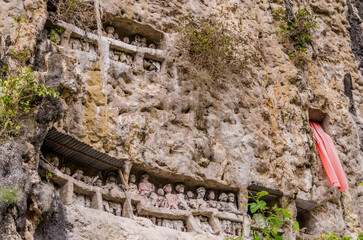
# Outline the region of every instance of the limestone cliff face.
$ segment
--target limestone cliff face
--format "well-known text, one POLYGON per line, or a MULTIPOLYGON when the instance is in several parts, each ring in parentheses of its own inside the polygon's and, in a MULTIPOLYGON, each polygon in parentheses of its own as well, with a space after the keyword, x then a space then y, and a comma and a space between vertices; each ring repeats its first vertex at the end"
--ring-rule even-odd
MULTIPOLYGON (((304 220, 312 236, 327 231, 356 237, 363 229, 363 187, 357 187, 363 180, 363 41, 362 28, 363 10, 361 1, 344 0, 332 1, 321 0, 305 1, 290 1, 293 9, 306 8, 315 14, 320 28, 312 37, 314 42, 309 47, 310 61, 305 69, 297 68, 288 57, 278 36, 274 33, 279 24, 272 18, 271 9, 285 8, 287 3, 281 0, 242 1, 234 0, 205 1, 119 0, 100 1, 105 27, 111 23, 116 30, 124 28, 158 42, 157 50, 128 50, 135 55, 133 64, 129 65, 107 58, 114 49, 122 49, 120 44, 94 38, 94 44, 99 46, 100 55, 72 49, 72 43, 63 40, 58 45, 47 39, 46 21, 48 16, 46 1, 6 1, 0 0, 0 60, 14 68, 19 63, 7 56, 10 47, 18 51, 30 50, 27 64, 39 73, 40 79, 60 92, 60 99, 48 99, 31 115, 24 120, 26 128, 18 141, 1 143, 0 188, 14 186, 21 189, 21 199, 13 209, 0 202, 0 222, 6 223, 0 227, 1 239, 53 239, 211 239, 207 234, 183 233, 155 226, 141 220, 110 218, 106 214, 72 206, 63 206, 56 191, 48 184, 42 182, 38 174, 40 148, 49 129, 53 127, 113 157, 125 159, 144 170, 151 169, 154 174, 166 178, 177 176, 181 180, 205 182, 212 186, 227 186, 234 189, 245 189, 253 183, 284 193, 279 201, 297 212, 295 199, 313 202, 317 205, 304 220), (242 31, 245 68, 238 78, 225 79, 220 86, 201 83, 196 79, 188 78, 187 71, 194 65, 178 45, 180 18, 189 13, 198 17, 207 17, 222 10, 227 12, 223 20, 227 25, 238 24, 242 31), (320 160, 309 124, 309 119, 324 120, 324 127, 333 139, 349 182, 350 191, 342 193, 331 187, 320 160), (151 72, 143 68, 143 58, 150 58, 161 63, 161 71, 151 72), (19 29, 10 27, 13 17, 23 14, 28 20, 19 29), (135 24, 135 28, 127 28, 128 24, 135 24)), ((286 239, 295 239, 297 235, 289 226, 284 235, 286 239)), ((69 31, 75 33, 77 29, 71 26, 69 31)), ((214 237, 223 240, 223 235, 214 237)))

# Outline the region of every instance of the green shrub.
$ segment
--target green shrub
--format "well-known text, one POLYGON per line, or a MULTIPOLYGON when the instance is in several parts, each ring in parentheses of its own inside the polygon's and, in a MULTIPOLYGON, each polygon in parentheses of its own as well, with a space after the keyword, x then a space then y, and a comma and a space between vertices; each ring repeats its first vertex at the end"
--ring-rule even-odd
MULTIPOLYGON (((254 214, 252 218, 252 222, 253 222, 250 226, 253 233, 253 239, 256 240, 266 239, 269 240, 282 240, 284 237, 280 236, 282 227, 286 224, 291 223, 292 214, 292 210, 283 208, 279 208, 276 203, 273 207, 268 207, 266 202, 260 198, 264 196, 268 195, 269 193, 265 191, 261 191, 254 195, 251 193, 246 197, 253 200, 253 202, 246 204, 241 207, 249 206, 251 214, 254 214)), ((299 232, 299 224, 296 220, 293 224, 294 229, 299 232)), ((241 236, 233 239, 229 238, 227 240, 240 240, 245 239, 241 236)))
MULTIPOLYGON (((344 234, 341 238, 335 233, 329 234, 331 233, 327 232, 322 236, 314 239, 317 240, 350 240, 353 238, 351 237, 346 237, 344 234)), ((357 239, 358 240, 360 240, 359 235, 357 239)))
POLYGON ((240 37, 228 30, 226 25, 223 21, 219 21, 220 17, 213 17, 203 18, 198 20, 190 14, 180 19, 182 23, 181 32, 182 32, 181 47, 188 52, 193 64, 197 69, 197 71, 206 70, 209 74, 212 80, 217 80, 222 76, 231 71, 240 71, 242 63, 235 55, 236 48, 242 41, 240 37))
POLYGON ((47 96, 59 97, 59 93, 55 92, 52 88, 39 83, 38 79, 30 68, 19 68, 16 74, 9 73, 9 72, 5 67, 3 70, 5 77, 0 78, 0 131, 2 140, 8 139, 16 135, 21 127, 20 122, 21 117, 30 112, 39 102, 39 100, 47 96))
POLYGON ((310 44, 312 41, 311 35, 313 31, 319 29, 316 20, 316 16, 311 15, 306 9, 300 9, 295 13, 293 14, 294 16, 290 18, 287 17, 285 11, 280 9, 281 10, 273 10, 272 13, 274 19, 280 22, 280 29, 276 31, 286 42, 288 46, 288 56, 293 60, 295 64, 302 66, 306 65, 307 61, 308 61, 307 56, 308 53, 307 44, 310 44))
POLYGON ((57 44, 59 44, 61 39, 60 36, 60 34, 64 32, 64 29, 62 28, 53 28, 55 29, 51 29, 48 35, 49 40, 57 44))
POLYGON ((0 197, 0 202, 2 202, 6 201, 8 205, 10 205, 14 204, 21 199, 20 198, 18 195, 18 193, 20 190, 12 186, 8 189, 0 189, 1 196, 0 197))

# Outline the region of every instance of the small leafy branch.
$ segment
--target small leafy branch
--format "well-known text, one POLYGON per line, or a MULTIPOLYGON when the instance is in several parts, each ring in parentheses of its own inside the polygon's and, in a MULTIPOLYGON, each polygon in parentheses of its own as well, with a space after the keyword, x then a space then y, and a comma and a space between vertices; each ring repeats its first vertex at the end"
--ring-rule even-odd
POLYGON ((228 30, 227 27, 223 21, 218 21, 216 17, 197 19, 189 13, 188 15, 180 19, 182 23, 181 32, 182 32, 181 47, 188 52, 193 62, 198 69, 199 70, 207 70, 210 74, 212 80, 218 80, 221 76, 226 74, 228 70, 240 71, 242 63, 234 54, 237 48, 237 44, 241 43, 242 41, 239 36, 228 30))
POLYGON ((64 31, 64 29, 60 27, 56 27, 56 28, 50 30, 50 34, 49 32, 48 37, 50 40, 51 41, 57 44, 59 44, 61 39, 60 36, 64 31))
POLYGON ((1 196, 0 197, 0 202, 2 202, 6 201, 8 205, 12 205, 16 203, 16 202, 20 200, 20 196, 18 194, 20 190, 20 189, 15 188, 12 186, 11 185, 9 189, 3 188, 5 189, 0 189, 1 196))
MULTIPOLYGON (((250 225, 253 232, 253 239, 256 240, 266 239, 269 240, 281 240, 284 238, 280 236, 281 232, 281 228, 286 224, 291 223, 292 212, 293 211, 289 209, 279 208, 276 203, 272 208, 268 207, 266 202, 260 198, 264 196, 268 195, 269 193, 265 191, 261 191, 255 195, 249 191, 249 195, 245 197, 253 200, 253 202, 246 204, 241 207, 249 206, 252 214, 254 214, 252 218, 253 223, 250 225)), ((299 224, 296 220, 293 224, 294 229, 299 232, 299 224)), ((244 237, 240 236, 232 240, 242 240, 244 237)))
MULTIPOLYGON (((21 128, 20 123, 21 118, 23 115, 28 113, 34 108, 41 98, 48 96, 58 97, 59 93, 55 92, 52 88, 39 83, 38 79, 30 68, 19 68, 16 74, 5 72, 5 77, 0 78, 0 135, 2 139, 8 139, 16 135, 21 128)), ((8 71, 5 67, 3 71, 8 71)))
POLYGON ((317 25, 316 16, 311 15, 306 9, 300 9, 290 17, 285 11, 280 9, 281 10, 273 10, 272 13, 274 19, 280 22, 280 29, 276 31, 286 42, 288 46, 288 56, 293 60, 296 65, 302 66, 306 65, 307 61, 307 53, 308 55, 307 45, 312 42, 311 36, 313 31, 321 28, 317 25))

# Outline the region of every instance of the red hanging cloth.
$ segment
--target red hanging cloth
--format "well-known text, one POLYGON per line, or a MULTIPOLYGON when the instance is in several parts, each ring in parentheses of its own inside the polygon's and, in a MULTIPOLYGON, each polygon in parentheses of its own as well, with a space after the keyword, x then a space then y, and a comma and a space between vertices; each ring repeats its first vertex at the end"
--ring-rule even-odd
POLYGON ((343 169, 340 161, 333 141, 330 136, 326 134, 319 123, 312 121, 308 121, 313 131, 314 138, 315 138, 320 157, 330 182, 333 187, 338 187, 339 191, 344 191, 349 190, 348 182, 343 169))

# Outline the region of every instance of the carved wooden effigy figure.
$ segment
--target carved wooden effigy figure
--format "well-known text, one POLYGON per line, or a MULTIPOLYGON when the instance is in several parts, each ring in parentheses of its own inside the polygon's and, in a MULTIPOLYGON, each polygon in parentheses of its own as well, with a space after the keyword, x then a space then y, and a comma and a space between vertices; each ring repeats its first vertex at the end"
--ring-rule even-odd
POLYGON ((83 180, 86 184, 90 185, 94 185, 94 183, 98 180, 99 176, 89 177, 91 176, 84 176, 83 180))
POLYGON ((111 209, 110 208, 109 202, 105 200, 102 201, 103 206, 103 210, 106 212, 112 213, 111 209))
POLYGON ((81 50, 87 52, 89 52, 89 45, 87 41, 81 40, 80 39, 81 45, 81 50))
POLYGON ((128 54, 124 54, 126 55, 126 63, 127 65, 131 65, 132 63, 132 56, 128 54))
POLYGON ((145 70, 148 70, 151 64, 149 60, 148 62, 148 60, 144 58, 143 61, 143 66, 145 70))
POLYGON ((131 44, 130 43, 129 37, 124 37, 122 41, 127 44, 131 44))
POLYGON ((195 220, 199 226, 202 230, 208 233, 215 234, 215 232, 210 225, 208 219, 208 217, 202 216, 200 215, 195 217, 194 216, 195 220))
POLYGON ((95 46, 92 44, 90 44, 89 47, 89 53, 93 55, 97 55, 97 51, 95 46))
POLYGON ((150 176, 146 173, 144 173, 141 178, 141 181, 138 186, 139 193, 142 197, 143 196, 149 197, 151 193, 155 191, 155 186, 151 183, 148 181, 149 177, 150 176))
POLYGON ((147 201, 147 206, 156 206, 157 204, 158 194, 154 191, 153 190, 150 194, 150 195, 147 201))
POLYGON ((90 208, 91 206, 91 202, 92 204, 91 198, 89 196, 85 196, 85 207, 86 207, 90 208))
POLYGON ((218 208, 218 210, 223 211, 227 211, 228 209, 228 201, 227 203, 228 197, 226 193, 221 193, 219 197, 218 208))
POLYGON ((114 28, 110 26, 106 28, 107 35, 105 35, 109 38, 114 38, 113 34, 114 32, 114 28))
POLYGON ((135 46, 139 46, 137 47, 141 46, 141 36, 139 35, 135 35, 135 39, 131 44, 135 46))
POLYGON ((163 227, 165 227, 173 229, 174 228, 174 224, 173 224, 172 220, 167 219, 163 219, 162 224, 163 227))
POLYGON ((191 209, 197 209, 197 201, 198 200, 194 199, 194 193, 192 191, 188 191, 186 197, 188 205, 191 209))
POLYGON ((79 39, 73 38, 71 38, 71 46, 73 50, 80 50, 81 52, 82 48, 81 43, 79 39))
POLYGON ((206 197, 208 205, 208 207, 213 208, 217 208, 218 203, 215 199, 215 192, 213 190, 209 190, 207 193, 206 197))
POLYGON ((118 193, 121 193, 122 191, 121 187, 117 184, 116 179, 116 174, 115 174, 112 172, 110 172, 105 184, 104 188, 110 191, 111 195, 114 195, 118 193))
POLYGON ((114 202, 110 202, 109 204, 111 213, 112 213, 117 216, 121 216, 122 211, 122 207, 120 203, 114 202))
POLYGON ((113 60, 114 58, 114 51, 110 50, 109 53, 109 58, 113 60))
POLYGON ((156 225, 158 226, 162 226, 162 219, 161 218, 157 218, 156 221, 156 225))
POLYGON ((149 48, 156 49, 156 45, 152 43, 149 45, 149 48))
POLYGON ((94 185, 98 187, 102 187, 102 180, 101 179, 97 179, 94 183, 94 185))
POLYGON ((65 174, 70 176, 71 175, 71 171, 70 168, 66 167, 62 167, 60 170, 61 173, 65 174))
POLYGON ((140 47, 147 47, 147 39, 144 37, 141 38, 140 47))
POLYGON ((184 224, 182 220, 175 220, 174 222, 173 220, 174 228, 175 229, 178 231, 186 232, 184 231, 186 230, 184 224))
POLYGON ((77 169, 73 175, 71 176, 74 178, 79 181, 83 180, 84 174, 83 176, 83 171, 81 169, 77 169))
POLYGON ((207 206, 207 204, 205 200, 204 199, 206 192, 205 188, 204 187, 200 187, 196 190, 197 192, 197 209, 205 209, 207 206))
POLYGON ((114 33, 113 36, 114 39, 116 40, 120 40, 119 37, 118 33, 114 33))
POLYGON ((235 197, 234 193, 228 193, 228 199, 227 210, 233 212, 238 211, 236 204, 235 197))
POLYGON ((59 166, 59 157, 56 155, 47 155, 47 158, 46 159, 56 168, 60 167, 59 166))
POLYGON ((166 184, 163 188, 163 189, 165 193, 165 198, 170 209, 178 209, 178 198, 176 194, 172 194, 172 185, 170 184, 166 184))
POLYGON ((139 194, 139 192, 138 188, 136 184, 136 178, 134 174, 131 174, 129 178, 128 189, 128 191, 135 194, 139 194))
POLYGON ((113 60, 118 61, 119 61, 121 53, 122 52, 120 52, 116 50, 114 52, 114 56, 113 60))
POLYGON ((164 195, 165 194, 163 189, 161 188, 159 188, 157 192, 158 196, 156 204, 157 207, 166 208, 168 208, 169 207, 164 195))
POLYGON ((243 223, 237 222, 233 222, 233 231, 235 236, 240 236, 242 232, 243 227, 242 224, 243 223))
POLYGON ((177 184, 175 188, 177 192, 178 202, 178 208, 182 210, 186 210, 190 208, 189 207, 184 193, 184 185, 182 184, 177 184))

